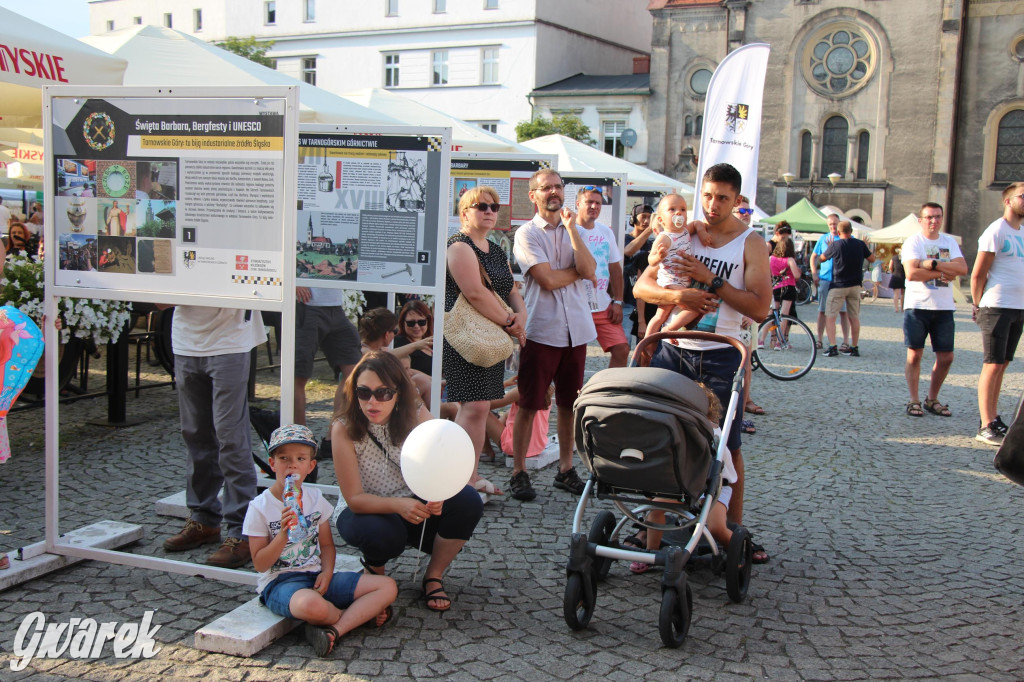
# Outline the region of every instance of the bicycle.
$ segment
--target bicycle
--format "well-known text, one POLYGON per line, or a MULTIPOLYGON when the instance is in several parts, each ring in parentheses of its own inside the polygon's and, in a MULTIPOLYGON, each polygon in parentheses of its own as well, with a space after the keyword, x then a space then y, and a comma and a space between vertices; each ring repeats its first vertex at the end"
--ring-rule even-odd
POLYGON ((795 303, 798 305, 803 305, 811 301, 812 297, 812 285, 810 277, 805 274, 801 279, 796 281, 796 299, 795 303))
POLYGON ((752 355, 752 369, 759 368, 773 378, 783 381, 789 381, 799 379, 808 373, 816 360, 817 351, 815 337, 805 323, 798 319, 789 315, 782 315, 776 308, 758 327, 757 348, 752 355))

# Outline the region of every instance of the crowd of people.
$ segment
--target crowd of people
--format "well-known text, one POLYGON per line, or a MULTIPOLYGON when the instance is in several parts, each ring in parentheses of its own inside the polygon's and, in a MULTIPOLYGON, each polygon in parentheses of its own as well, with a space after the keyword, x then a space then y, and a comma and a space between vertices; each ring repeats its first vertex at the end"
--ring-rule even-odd
MULTIPOLYGON (((428 419, 434 367, 433 312, 423 300, 408 300, 397 315, 383 307, 366 311, 356 328, 341 311, 340 291, 297 288, 294 423, 274 432, 268 449, 276 484, 258 497, 252 464, 247 396, 250 350, 267 339, 261 317, 242 310, 177 306, 172 335, 182 434, 187 450, 187 504, 191 513, 183 529, 162 544, 171 553, 218 543, 207 564, 236 569, 251 561, 259 573, 259 596, 273 612, 307 621, 306 636, 319 655, 329 655, 339 637, 363 622, 387 623, 398 587, 386 574, 387 564, 412 546, 430 555, 422 584, 424 604, 440 612, 453 605, 443 578, 482 518, 484 498, 504 492, 478 473, 479 458, 494 437, 513 459, 508 493, 524 503, 537 497, 525 458, 537 452, 538 423, 545 436, 550 406, 554 403, 559 456, 553 487, 579 496, 586 486, 574 467, 573 403, 583 384, 588 345, 597 340, 612 367, 625 366, 630 344, 622 324, 626 300, 637 339, 661 329, 696 329, 753 345, 772 342, 755 334, 773 304, 795 315, 796 281, 802 277, 789 224, 778 224, 770 243, 750 227, 751 211, 738 170, 725 163, 707 169, 698 193, 704 217, 700 223, 687 221, 687 200, 676 194, 665 195, 656 207, 638 206, 630 213, 630 234, 621 253, 612 230, 597 221, 603 201, 601 187, 581 187, 573 209, 565 205, 565 185, 556 170, 539 170, 528 181, 536 216, 516 231, 513 250, 524 280, 517 286, 506 253, 488 238, 500 210, 498 191, 482 185, 465 191, 458 200, 459 231, 448 240, 444 311, 450 314, 460 299, 520 344, 518 375, 512 389, 502 360, 485 367, 470 361, 445 339, 441 351, 443 412, 468 433, 477 459, 464 489, 444 502, 421 500, 407 486, 401 472, 401 449, 411 430, 428 419), (338 380, 327 448, 347 507, 336 521, 339 536, 362 555, 363 574, 335 574, 331 509, 315 489, 301 486, 323 448, 306 426, 306 388, 317 351, 322 349, 338 380), (514 409, 499 422, 492 410, 505 404, 514 409)), ((942 231, 943 207, 930 201, 920 208, 920 230, 889 264, 893 289, 907 291, 893 306, 903 312, 909 416, 953 414, 938 395, 953 360, 953 280, 969 272, 957 242, 942 231), (929 337, 936 357, 924 401, 918 391, 924 344, 929 337)), ((979 441, 999 445, 1007 428, 996 409, 1003 378, 1024 328, 1024 182, 1003 191, 1003 214, 982 235, 971 279, 974 314, 983 335, 984 362, 978 386, 979 441)), ((729 501, 715 512, 718 535, 744 520, 743 413, 764 413, 750 398, 750 373, 733 344, 674 337, 656 345, 648 363, 700 382, 726 407, 736 373, 746 371, 746 391, 724 436, 730 454, 729 501)), ((876 257, 838 216, 828 216, 829 233, 818 241, 809 264, 819 293, 818 338, 828 357, 859 355, 861 287, 865 265, 876 257)), ((764 548, 755 544, 755 564, 770 560, 764 548)), ((21 244, 11 231, 11 251, 21 244)))

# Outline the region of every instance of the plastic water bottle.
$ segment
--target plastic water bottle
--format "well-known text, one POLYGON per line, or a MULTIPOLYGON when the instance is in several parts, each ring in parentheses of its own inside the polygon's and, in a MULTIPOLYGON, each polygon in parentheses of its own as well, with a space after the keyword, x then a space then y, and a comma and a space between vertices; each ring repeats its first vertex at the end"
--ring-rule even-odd
POLYGON ((305 538, 308 524, 302 512, 297 484, 297 476, 293 474, 288 474, 285 480, 285 487, 282 500, 285 506, 295 511, 298 519, 298 525, 288 529, 288 539, 290 543, 295 543, 300 541, 305 538))

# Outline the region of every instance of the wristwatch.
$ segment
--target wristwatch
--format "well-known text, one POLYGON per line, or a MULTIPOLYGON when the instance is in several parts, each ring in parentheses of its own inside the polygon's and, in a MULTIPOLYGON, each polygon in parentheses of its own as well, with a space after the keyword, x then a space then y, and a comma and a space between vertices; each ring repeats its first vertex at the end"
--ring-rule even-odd
POLYGON ((504 325, 503 324, 503 328, 509 328, 514 325, 515 321, 514 317, 511 315, 509 315, 504 325))
POLYGON ((708 286, 708 291, 713 292, 723 286, 725 282, 721 277, 717 276, 713 278, 708 286))
POLYGON ((620 300, 613 300, 612 299, 611 304, 619 305, 620 306, 624 303, 620 300))
POLYGON ((933 271, 937 270, 937 259, 932 259, 931 262, 930 267, 929 269, 933 271))

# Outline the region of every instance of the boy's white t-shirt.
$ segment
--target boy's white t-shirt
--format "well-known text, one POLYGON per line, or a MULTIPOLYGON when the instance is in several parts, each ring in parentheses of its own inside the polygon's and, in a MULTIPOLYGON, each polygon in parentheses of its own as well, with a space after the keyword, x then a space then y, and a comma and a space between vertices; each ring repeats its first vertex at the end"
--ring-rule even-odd
MULTIPOLYGON (((938 280, 920 281, 907 280, 906 285, 904 308, 909 309, 944 311, 956 310, 952 288, 949 284, 938 280)), ((945 233, 939 233, 937 239, 929 240, 923 234, 919 233, 908 238, 904 243, 902 250, 901 261, 905 264, 912 260, 921 261, 935 259, 941 262, 949 262, 963 256, 959 246, 951 236, 945 233)))
POLYGON ((1000 218, 989 225, 978 240, 978 251, 991 252, 995 254, 980 302, 978 307, 1024 309, 1024 229, 1014 229, 1004 218, 1000 218))
MULTIPOLYGON (((302 512, 308 523, 308 531, 300 541, 286 544, 279 558, 268 571, 259 573, 256 591, 261 594, 267 585, 281 574, 291 572, 320 572, 321 566, 318 532, 320 524, 330 521, 334 508, 315 487, 302 488, 301 501, 302 512)), ((285 509, 284 504, 267 489, 250 502, 243 524, 243 533, 250 537, 267 537, 270 542, 281 532, 281 517, 285 509)))

